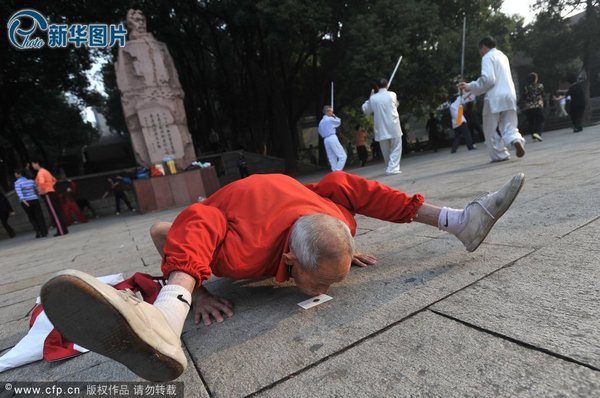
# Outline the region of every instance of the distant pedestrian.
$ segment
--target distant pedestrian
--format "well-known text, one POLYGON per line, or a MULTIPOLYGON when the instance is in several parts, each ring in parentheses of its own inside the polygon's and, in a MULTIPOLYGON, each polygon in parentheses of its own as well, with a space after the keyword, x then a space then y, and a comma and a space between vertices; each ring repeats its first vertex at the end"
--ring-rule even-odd
POLYGON ((14 230, 8 223, 8 219, 10 215, 14 215, 15 213, 12 207, 2 191, 0 191, 0 220, 9 237, 13 238, 16 234, 14 230))
POLYGON ((83 213, 85 209, 89 209, 92 214, 93 218, 98 218, 98 216, 91 204, 89 200, 84 197, 82 197, 78 189, 77 183, 71 179, 67 179, 68 185, 67 191, 71 190, 70 191, 74 198, 77 205, 82 213, 83 213))
POLYGON ((323 139, 326 152, 332 171, 339 171, 343 170, 347 159, 347 155, 336 134, 336 128, 341 125, 341 119, 334 115, 332 106, 326 106, 322 109, 324 115, 319 124, 318 129, 319 134, 323 139))
POLYGON ((570 86, 566 94, 569 104, 568 108, 570 117, 573 125, 573 132, 575 133, 579 132, 583 130, 582 126, 582 122, 585 109, 586 105, 586 101, 582 83, 579 82, 574 76, 569 79, 570 86))
POLYGON ((557 93, 553 96, 553 100, 556 106, 555 110, 557 118, 569 116, 566 110, 566 97, 564 92, 561 92, 557 91, 557 93))
POLYGON ((440 143, 441 133, 443 129, 441 124, 438 118, 431 112, 427 121, 426 126, 426 131, 427 129, 429 143, 434 152, 437 152, 437 149, 440 143))
POLYGON ((46 237, 48 233, 47 225, 43 213, 35 182, 31 179, 25 177, 26 170, 14 172, 16 180, 14 184, 15 191, 26 214, 36 233, 35 237, 37 238, 46 237))
POLYGON ((462 82, 458 85, 462 91, 469 91, 475 96, 486 93, 483 110, 483 128, 490 157, 493 162, 508 160, 510 156, 506 146, 514 146, 517 157, 523 157, 525 153, 525 141, 519 132, 516 101, 516 93, 509 62, 505 54, 496 48, 496 41, 491 37, 485 37, 479 43, 479 51, 482 58, 481 76, 475 81, 468 83, 462 82), (498 127, 501 133, 501 138, 495 133, 498 127))
POLYGON ((109 184, 109 189, 103 196, 105 199, 111 191, 113 194, 115 199, 116 215, 120 215, 121 211, 120 204, 122 200, 126 205, 130 211, 135 212, 136 210, 132 206, 125 192, 125 187, 122 176, 117 176, 114 178, 108 178, 107 180, 109 184))
POLYGON ((238 162, 237 162, 240 175, 241 178, 249 177, 250 173, 244 153, 243 152, 239 154, 238 162))
POLYGON ((533 72, 528 75, 527 85, 523 89, 520 100, 521 107, 527 119, 528 131, 534 140, 539 141, 543 141, 542 136, 543 128, 545 119, 543 110, 544 108, 544 86, 538 82, 538 75, 533 72))
POLYGON ((361 127, 358 127, 356 134, 356 142, 357 154, 361 164, 361 168, 365 166, 368 159, 368 152, 366 147, 368 136, 367 130, 361 127))
POLYGON ((69 233, 63 214, 60 202, 55 191, 56 178, 47 170, 41 166, 39 162, 33 160, 31 163, 33 169, 37 171, 37 174, 35 180, 39 194, 42 200, 46 205, 53 223, 57 230, 54 236, 61 236, 69 233))
POLYGON ((58 195, 61 205, 65 221, 68 225, 72 225, 74 222, 74 217, 78 219, 81 223, 86 223, 87 219, 81 210, 76 201, 75 196, 70 186, 67 186, 64 192, 59 192, 58 195))
POLYGON ((386 174, 392 175, 401 173, 400 166, 402 151, 402 130, 400 124, 400 118, 397 109, 399 104, 396 93, 388 91, 388 80, 382 77, 377 83, 378 92, 371 91, 370 97, 362 106, 362 110, 367 115, 374 114, 374 129, 375 135, 374 140, 379 143, 381 153, 386 165, 386 174))
POLYGON ((471 133, 467 125, 467 120, 463 114, 460 120, 457 120, 458 116, 458 111, 462 101, 461 95, 458 95, 452 104, 450 105, 451 121, 454 132, 454 138, 452 146, 451 153, 456 153, 460 142, 461 137, 464 138, 466 146, 470 150, 476 149, 473 144, 472 141, 471 133))

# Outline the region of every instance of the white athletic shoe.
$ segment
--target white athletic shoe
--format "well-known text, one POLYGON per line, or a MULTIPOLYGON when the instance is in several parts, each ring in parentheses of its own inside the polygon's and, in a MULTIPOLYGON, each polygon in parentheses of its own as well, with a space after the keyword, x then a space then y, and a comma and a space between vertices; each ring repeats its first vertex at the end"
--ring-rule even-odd
POLYGON ((498 219, 502 216, 511 205, 523 186, 525 177, 523 173, 519 173, 513 177, 498 191, 491 193, 485 193, 477 197, 466 206, 464 214, 468 221, 463 230, 456 235, 459 240, 465 245, 467 251, 471 252, 477 249, 498 219))
POLYGON ((58 331, 67 339, 85 348, 115 360, 123 364, 136 374, 146 380, 160 382, 174 380, 182 374, 188 363, 181 346, 180 336, 175 334, 160 311, 152 305, 145 302, 130 291, 119 291, 88 274, 73 270, 67 270, 57 274, 42 286, 41 293, 42 305, 48 317, 58 331))

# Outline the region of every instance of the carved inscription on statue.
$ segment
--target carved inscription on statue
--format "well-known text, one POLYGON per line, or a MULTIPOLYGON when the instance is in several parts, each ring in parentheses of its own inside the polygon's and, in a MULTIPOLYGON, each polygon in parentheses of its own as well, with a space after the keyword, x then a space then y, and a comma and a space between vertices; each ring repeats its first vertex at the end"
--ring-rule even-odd
POLYGON ((146 138, 150 158, 153 163, 161 162, 166 153, 180 158, 184 151, 179 129, 174 123, 174 119, 171 113, 167 109, 161 108, 151 108, 138 111, 138 115, 143 134, 146 138))

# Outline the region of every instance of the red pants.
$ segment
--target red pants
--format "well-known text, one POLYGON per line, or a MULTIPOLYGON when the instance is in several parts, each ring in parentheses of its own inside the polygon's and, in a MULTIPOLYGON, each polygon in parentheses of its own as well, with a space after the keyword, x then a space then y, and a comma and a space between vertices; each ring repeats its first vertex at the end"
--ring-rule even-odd
POLYGON ((83 223, 87 222, 87 218, 85 216, 80 210, 78 205, 73 201, 71 201, 62 203, 62 209, 65 220, 68 226, 73 224, 73 219, 72 214, 75 214, 75 216, 79 221, 83 223))

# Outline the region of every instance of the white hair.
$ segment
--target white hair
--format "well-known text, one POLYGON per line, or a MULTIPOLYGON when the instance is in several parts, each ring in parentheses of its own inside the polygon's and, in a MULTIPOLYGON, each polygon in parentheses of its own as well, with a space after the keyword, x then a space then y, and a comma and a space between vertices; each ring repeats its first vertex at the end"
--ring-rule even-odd
POLYGON ((318 262, 325 259, 330 260, 339 259, 344 255, 352 256, 355 250, 354 240, 348 226, 340 220, 326 214, 318 213, 300 217, 294 224, 291 231, 290 242, 290 248, 304 269, 312 271, 318 267, 318 262))

